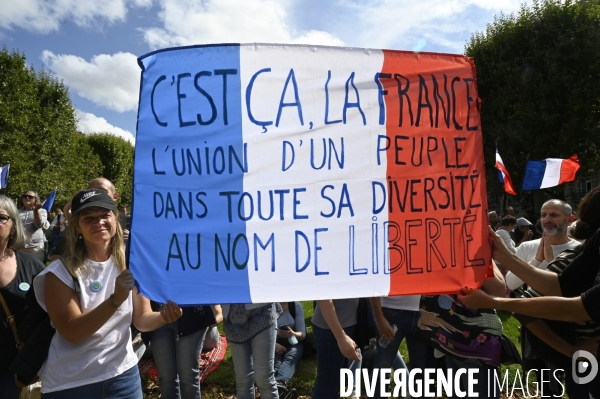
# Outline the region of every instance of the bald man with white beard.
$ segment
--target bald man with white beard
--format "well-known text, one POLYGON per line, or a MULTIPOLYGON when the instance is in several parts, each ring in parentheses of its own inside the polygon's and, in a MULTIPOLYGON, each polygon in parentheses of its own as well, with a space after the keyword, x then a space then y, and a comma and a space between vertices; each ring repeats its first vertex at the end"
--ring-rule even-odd
MULTIPOLYGON (((528 241, 521 243, 517 249, 516 255, 521 259, 538 268, 542 269, 546 269, 549 262, 566 249, 571 249, 579 245, 579 242, 568 237, 567 233, 567 229, 574 219, 572 208, 569 204, 561 200, 553 199, 544 203, 541 209, 541 224, 545 234, 545 238, 528 241)), ((508 272, 506 276, 506 284, 509 289, 513 290, 521 286, 524 282, 511 272, 508 272)))

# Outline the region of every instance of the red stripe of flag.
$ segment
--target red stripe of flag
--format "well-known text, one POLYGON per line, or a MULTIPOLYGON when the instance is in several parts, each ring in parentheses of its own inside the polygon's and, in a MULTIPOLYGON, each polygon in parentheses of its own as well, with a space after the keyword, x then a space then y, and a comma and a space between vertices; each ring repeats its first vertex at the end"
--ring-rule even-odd
POLYGON ((496 151, 496 161, 495 165, 496 169, 500 170, 504 175, 504 188, 505 192, 511 195, 517 195, 517 194, 514 189, 510 175, 505 167, 501 158, 497 150, 496 151))
POLYGON ((561 166, 560 174, 559 185, 568 182, 575 180, 576 174, 580 167, 577 155, 575 154, 568 159, 564 159, 561 166))

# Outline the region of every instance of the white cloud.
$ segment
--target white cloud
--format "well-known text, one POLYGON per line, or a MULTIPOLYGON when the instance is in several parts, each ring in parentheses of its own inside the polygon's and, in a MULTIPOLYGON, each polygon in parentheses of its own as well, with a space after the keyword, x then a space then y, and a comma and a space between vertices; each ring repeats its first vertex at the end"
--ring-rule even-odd
POLYGON ((493 21, 494 16, 502 12, 506 14, 518 11, 522 2, 531 3, 532 0, 423 0, 416 1, 402 0, 286 0, 287 22, 290 26, 308 29, 318 29, 333 33, 348 46, 391 49, 412 50, 423 39, 427 41, 421 51, 463 52, 465 43, 469 38, 472 32, 485 30, 486 24, 493 21))
POLYGON ((162 10, 158 15, 163 21, 163 28, 152 28, 142 29, 146 41, 152 49, 195 44, 242 42, 289 43, 321 44, 326 45, 343 45, 342 41, 332 33, 313 30, 295 32, 286 22, 287 16, 282 2, 275 0, 255 0, 251 1, 227 0, 208 0, 204 1, 184 0, 162 0, 161 4, 162 10))
MULTIPOLYGON (((416 2, 404 2, 400 3, 396 0, 386 0, 357 3, 351 0, 346 0, 339 7, 353 9, 351 14, 357 19, 351 24, 345 24, 350 27, 342 37, 350 34, 356 41, 355 45, 367 47, 412 49, 423 37, 430 43, 446 47, 454 51, 462 53, 466 41, 475 30, 484 30, 486 22, 492 22, 494 14, 502 12, 508 14, 517 11, 524 0, 423 0, 416 2), (483 15, 488 17, 482 20, 483 15)), ((423 51, 429 50, 426 46, 423 51)))
POLYGON ((136 110, 138 101, 140 78, 140 69, 137 63, 137 57, 130 53, 117 53, 113 55, 102 54, 94 56, 89 62, 80 57, 72 55, 57 55, 47 50, 42 53, 42 59, 46 66, 58 76, 63 79, 66 84, 80 96, 89 100, 98 105, 120 112, 136 110))
POLYGON ((75 115, 78 120, 78 131, 88 134, 95 133, 109 133, 125 139, 135 145, 135 137, 131 132, 112 125, 107 122, 105 118, 99 117, 93 114, 84 112, 80 110, 76 110, 75 115))
POLYGON ((153 2, 153 0, 133 0, 133 2, 136 6, 141 7, 146 7, 146 8, 151 6, 153 2))
POLYGON ((466 41, 472 32, 485 29, 485 24, 492 21, 495 14, 503 13, 509 14, 518 10, 523 1, 530 4, 531 0, 430 0, 411 1, 387 0, 338 0, 327 4, 320 0, 289 0, 285 2, 274 0, 161 0, 159 16, 163 23, 162 27, 140 28, 148 45, 153 49, 196 44, 238 42, 295 43, 354 46, 376 48, 413 49, 421 39, 426 39, 428 44, 422 51, 430 51, 432 47, 442 47, 454 52, 462 52, 466 41), (297 16, 291 11, 300 7, 312 9, 313 13, 301 13, 297 16), (309 14, 322 22, 319 29, 315 29, 309 14), (306 29, 297 29, 301 25, 306 29))
POLYGON ((8 29, 19 27, 33 32, 45 34, 59 29, 61 23, 67 20, 71 20, 79 26, 84 27, 100 22, 106 22, 110 24, 125 21, 128 6, 147 7, 152 4, 152 0, 0 0, 0 7, 2 14, 0 21, 0 27, 8 29))

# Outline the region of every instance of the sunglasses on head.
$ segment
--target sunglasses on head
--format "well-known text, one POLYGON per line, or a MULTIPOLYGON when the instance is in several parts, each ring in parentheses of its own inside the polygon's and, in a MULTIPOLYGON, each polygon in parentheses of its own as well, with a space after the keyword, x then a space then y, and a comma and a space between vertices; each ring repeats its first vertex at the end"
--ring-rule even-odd
POLYGON ((35 196, 23 194, 22 197, 23 198, 30 199, 34 199, 35 197, 35 196))

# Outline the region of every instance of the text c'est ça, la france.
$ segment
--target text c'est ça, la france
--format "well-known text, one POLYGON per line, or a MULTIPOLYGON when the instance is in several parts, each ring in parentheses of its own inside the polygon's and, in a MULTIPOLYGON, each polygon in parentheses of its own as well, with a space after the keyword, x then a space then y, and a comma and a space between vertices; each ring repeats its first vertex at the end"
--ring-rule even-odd
MULTIPOLYGON (((423 126, 425 118, 429 120, 429 126, 433 128, 444 128, 457 130, 478 131, 478 125, 470 125, 471 104, 475 102, 474 79, 443 74, 439 76, 431 75, 429 80, 424 76, 418 74, 418 98, 409 95, 409 88, 416 83, 399 73, 384 73, 376 72, 373 77, 378 90, 378 98, 379 108, 378 123, 383 126, 386 122, 385 97, 394 95, 384 85, 391 87, 387 83, 392 82, 396 88, 399 118, 398 127, 406 126, 408 118, 411 126, 423 126), (460 84, 465 85, 467 111, 465 121, 457 120, 457 102, 461 100, 457 94, 457 89, 460 84)), ((171 76, 171 86, 176 82, 176 91, 172 99, 177 102, 179 127, 193 126, 197 124, 204 126, 214 123, 220 113, 224 125, 228 125, 228 78, 238 74, 238 69, 216 69, 212 71, 201 71, 194 74, 186 72, 171 76), (189 89, 197 91, 210 106, 210 115, 185 115, 181 104, 188 100, 189 89), (222 104, 219 108, 215 102, 216 93, 210 93, 201 85, 204 79, 221 79, 221 90, 222 104), (193 82, 193 89, 189 87, 193 82)), ((345 83, 345 97, 340 120, 330 116, 330 89, 329 84, 333 73, 329 69, 323 86, 325 102, 324 124, 347 123, 347 111, 354 107, 360 114, 363 125, 368 124, 361 106, 359 90, 355 84, 355 72, 351 72, 345 83)), ((282 110, 286 107, 296 107, 300 125, 304 126, 304 122, 300 92, 295 73, 292 67, 283 83, 274 126, 279 127, 282 110), (288 91, 293 92, 294 102, 284 102, 288 91)), ((249 81, 245 89, 246 109, 249 121, 263 128, 263 133, 267 132, 267 126, 273 125, 273 121, 258 121, 252 113, 252 92, 255 86, 260 84, 260 75, 271 73, 271 68, 265 68, 256 72, 249 81)), ((167 115, 162 112, 154 97, 161 84, 169 84, 166 75, 162 75, 154 81, 150 99, 150 107, 156 123, 164 128, 168 126, 167 115)))

